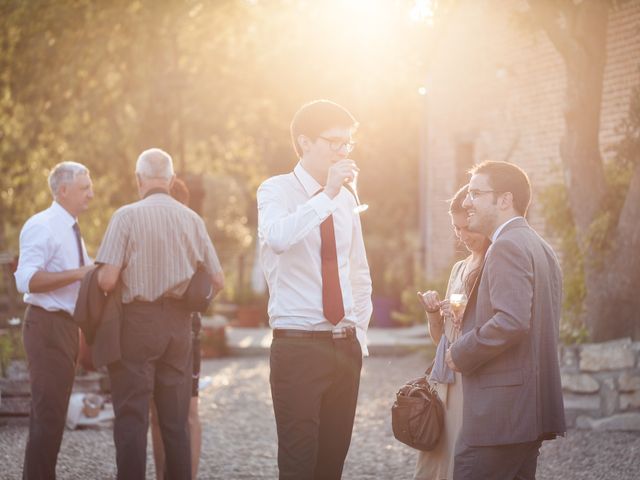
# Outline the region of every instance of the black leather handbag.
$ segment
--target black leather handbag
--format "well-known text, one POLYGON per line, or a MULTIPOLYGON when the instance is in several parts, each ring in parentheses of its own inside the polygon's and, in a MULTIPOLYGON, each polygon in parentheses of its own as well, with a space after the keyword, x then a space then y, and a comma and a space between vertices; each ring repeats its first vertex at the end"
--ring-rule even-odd
POLYGON ((441 436, 444 426, 444 406, 436 391, 434 386, 429 383, 426 375, 408 382, 400 388, 396 395, 396 399, 391 409, 393 434, 397 440, 413 448, 424 451, 428 451, 435 448, 441 436))

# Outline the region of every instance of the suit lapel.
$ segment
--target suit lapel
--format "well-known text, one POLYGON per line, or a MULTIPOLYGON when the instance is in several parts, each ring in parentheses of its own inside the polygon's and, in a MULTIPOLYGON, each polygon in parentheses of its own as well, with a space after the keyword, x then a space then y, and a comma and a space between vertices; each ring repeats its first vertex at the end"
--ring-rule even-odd
MULTIPOLYGON (((485 265, 491 249, 493 247, 493 243, 491 243, 485 255, 481 265, 479 274, 474 283, 471 290, 467 307, 464 312, 463 317, 463 326, 465 323, 468 312, 472 310, 468 305, 474 305, 477 300, 478 290, 484 271, 485 265)), ((529 226, 525 218, 517 218, 505 226, 498 236, 502 235, 509 230, 516 228, 528 228, 529 226)))

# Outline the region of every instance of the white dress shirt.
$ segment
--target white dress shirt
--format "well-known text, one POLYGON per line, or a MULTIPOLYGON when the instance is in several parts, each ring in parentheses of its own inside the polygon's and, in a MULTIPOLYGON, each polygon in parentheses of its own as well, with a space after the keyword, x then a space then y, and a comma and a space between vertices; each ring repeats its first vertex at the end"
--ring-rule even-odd
MULTIPOLYGON (((20 236, 20 249, 19 262, 15 275, 17 290, 24 294, 24 301, 29 304, 37 306, 50 311, 64 311, 73 315, 80 285, 80 280, 58 289, 43 293, 29 293, 29 284, 36 271, 59 272, 74 269, 80 266, 76 237, 73 228, 76 219, 58 203, 54 201, 49 208, 31 217, 23 226, 20 236)), ((82 248, 85 265, 89 264, 90 260, 83 241, 82 248)))
POLYGON ((491 238, 491 245, 495 242, 499 235, 506 226, 513 221, 517 219, 523 218, 525 218, 521 216, 517 216, 511 218, 502 224, 496 229, 491 238))
POLYGON ((334 200, 324 193, 316 194, 323 187, 298 163, 293 172, 273 177, 262 183, 257 192, 260 260, 269 288, 269 314, 271 327, 281 329, 298 329, 311 331, 330 330, 354 325, 364 355, 368 355, 366 333, 372 312, 371 295, 371 282, 359 215, 353 211, 356 205, 353 195, 344 186, 334 200), (335 327, 323 316, 320 224, 332 213, 334 222, 339 276, 345 312, 345 317, 335 327))

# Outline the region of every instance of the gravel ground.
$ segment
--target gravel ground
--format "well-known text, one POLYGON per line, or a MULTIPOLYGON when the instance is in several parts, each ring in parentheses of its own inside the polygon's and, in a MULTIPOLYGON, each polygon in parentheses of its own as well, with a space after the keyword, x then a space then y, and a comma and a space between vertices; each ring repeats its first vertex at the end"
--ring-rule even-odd
MULTIPOLYGON (((203 425, 203 448, 199 478, 204 479, 277 479, 276 456, 276 437, 268 381, 268 357, 237 358, 204 361, 202 374, 211 376, 212 382, 201 394, 200 408, 203 425)), ((389 411, 395 391, 402 381, 418 375, 426 362, 426 356, 414 354, 408 356, 367 358, 364 364, 359 403, 352 443, 343 476, 344 480, 387 479, 411 479, 416 452, 393 439, 389 411)), ((585 480, 598 479, 635 480, 640 479, 640 433, 618 432, 595 432, 572 430, 564 438, 544 443, 540 456, 537 479, 542 480, 585 480)), ((111 429, 84 429, 73 431, 66 431, 60 453, 57 472, 59 479, 115 479, 114 451, 111 429)), ((24 422, 0 426, 0 479, 19 479, 21 474, 21 466, 27 429, 24 422)), ((154 479, 153 464, 149 448, 147 479, 154 479)))

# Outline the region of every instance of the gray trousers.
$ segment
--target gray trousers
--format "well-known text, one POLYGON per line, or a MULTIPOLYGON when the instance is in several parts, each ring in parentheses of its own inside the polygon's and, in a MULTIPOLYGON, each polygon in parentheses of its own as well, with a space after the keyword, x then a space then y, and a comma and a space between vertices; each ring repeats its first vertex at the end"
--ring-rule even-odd
POLYGON ((23 328, 23 340, 27 358, 31 391, 31 406, 29 422, 29 433, 25 453, 23 473, 23 480, 54 480, 56 465, 66 419, 68 404, 74 381, 76 359, 78 352, 78 328, 71 316, 64 312, 49 312, 38 307, 27 306, 23 328))
POLYGON ((122 306, 124 315, 121 334, 121 360, 109 365, 113 404, 115 412, 114 433, 118 479, 144 480, 146 475, 147 435, 149 420, 149 403, 152 397, 155 401, 165 452, 167 477, 173 480, 191 480, 191 461, 188 416, 191 395, 192 359, 192 346, 190 313, 183 308, 179 301, 161 300, 154 302, 136 302, 122 306))
POLYGON ((537 462, 541 441, 537 441, 507 445, 491 446, 478 446, 474 447, 466 445, 461 436, 459 436, 456 446, 453 480, 535 480, 537 462))
POLYGON ((313 339, 275 338, 271 346, 270 367, 270 381, 278 438, 278 463, 280 480, 337 480, 341 478, 343 466, 350 444, 358 394, 362 359, 361 348, 356 338, 338 339, 313 339))

